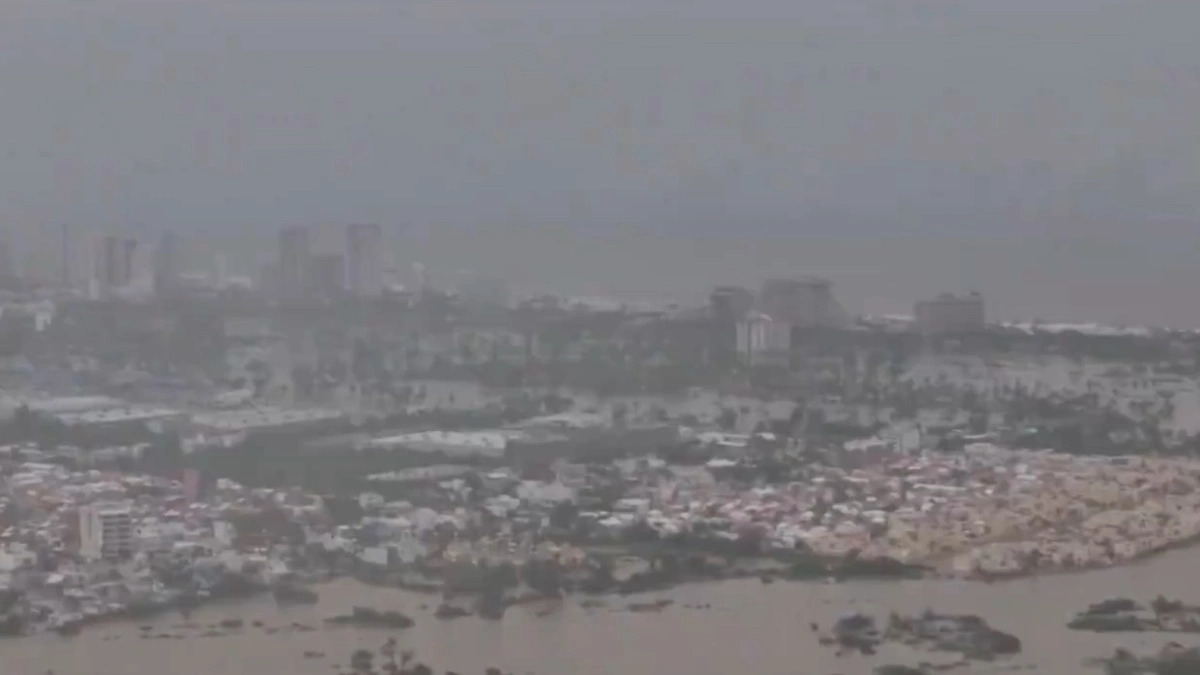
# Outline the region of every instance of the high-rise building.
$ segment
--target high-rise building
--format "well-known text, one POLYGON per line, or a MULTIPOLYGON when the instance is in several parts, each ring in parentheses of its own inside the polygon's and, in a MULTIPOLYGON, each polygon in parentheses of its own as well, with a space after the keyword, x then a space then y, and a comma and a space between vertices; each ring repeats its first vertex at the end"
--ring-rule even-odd
POLYGON ((759 297, 759 309, 775 321, 803 328, 841 328, 848 322, 845 311, 833 296, 831 281, 814 277, 772 279, 766 281, 759 297))
POLYGON ((169 231, 162 234, 155 251, 153 276, 154 288, 157 295, 169 294, 177 288, 180 276, 179 263, 179 243, 177 234, 169 231))
POLYGON ((309 290, 314 294, 320 297, 327 298, 336 297, 342 294, 345 289, 346 273, 346 262, 343 255, 336 253, 321 253, 313 256, 311 263, 310 286, 309 290))
POLYGON ((732 365, 737 349, 737 324, 752 310, 755 299, 753 292, 745 288, 734 286, 720 286, 715 288, 710 295, 711 342, 710 347, 714 361, 724 365, 732 365))
POLYGON ((384 287, 384 251, 382 227, 377 224, 351 224, 346 227, 346 287, 352 294, 360 296, 376 296, 382 294, 384 287))
POLYGON ((79 509, 80 555, 86 559, 115 561, 130 557, 133 553, 133 525, 131 511, 127 505, 115 504, 90 504, 79 509))
POLYGON ((770 366, 783 367, 789 364, 792 342, 792 325, 763 314, 750 314, 744 319, 738 322, 736 329, 736 346, 742 362, 750 366, 770 366))
POLYGON ((753 308, 755 300, 754 293, 749 289, 738 286, 718 286, 710 293, 710 312, 712 317, 723 321, 736 322, 745 317, 753 308))
POLYGON ((983 296, 976 291, 967 295, 959 296, 948 294, 941 294, 936 299, 920 301, 914 304, 914 318, 919 331, 928 335, 966 334, 983 331, 986 326, 986 320, 983 296))
POLYGON ((119 274, 114 281, 114 285, 120 287, 129 285, 134 280, 135 266, 135 258, 137 247, 137 242, 133 239, 122 239, 121 246, 120 263, 118 267, 119 274))
POLYGON ((137 245, 136 240, 110 235, 101 238, 97 243, 93 259, 93 281, 100 292, 105 293, 128 285, 133 280, 134 261, 137 245))
POLYGON ((303 295, 307 289, 307 278, 311 264, 311 245, 309 228, 297 226, 283 229, 280 235, 276 290, 279 295, 285 297, 298 297, 303 295))

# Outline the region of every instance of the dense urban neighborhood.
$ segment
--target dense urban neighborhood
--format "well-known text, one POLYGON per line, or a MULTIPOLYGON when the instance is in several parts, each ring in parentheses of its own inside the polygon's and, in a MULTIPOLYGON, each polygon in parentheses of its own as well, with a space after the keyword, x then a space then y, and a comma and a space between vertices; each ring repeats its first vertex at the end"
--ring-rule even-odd
MULTIPOLYGON (((437 289, 419 275, 412 288, 383 280, 370 227, 347 232, 354 274, 318 276, 298 233, 285 231, 273 284, 184 277, 172 271, 167 243, 147 292, 127 279, 130 247, 114 244, 88 291, 10 284, 0 316, 0 633, 75 635, 103 622, 141 621, 261 594, 282 605, 313 605, 332 579, 426 595, 437 621, 473 616, 500 621, 510 607, 575 595, 585 604, 628 595, 629 611, 660 612, 668 601, 645 596, 690 583, 744 578, 769 583, 932 578, 988 581, 1121 565, 1200 540, 1200 333, 1156 328, 988 321, 980 293, 920 300, 905 316, 853 316, 840 305, 827 279, 768 279, 759 291, 723 285, 700 306, 615 303, 544 295, 515 298, 497 282, 437 289)), ((324 623, 404 630, 414 619, 391 607, 359 606, 324 623)), ((908 631, 950 620, 932 615, 893 625, 908 631)), ((843 646, 873 644, 854 630, 830 640, 843 646)), ((241 628, 230 619, 203 629, 211 637, 241 628)))

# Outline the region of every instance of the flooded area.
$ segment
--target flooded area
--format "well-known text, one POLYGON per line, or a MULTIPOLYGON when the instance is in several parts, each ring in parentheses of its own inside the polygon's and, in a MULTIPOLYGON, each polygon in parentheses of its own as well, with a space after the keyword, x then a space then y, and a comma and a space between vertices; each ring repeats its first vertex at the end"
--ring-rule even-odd
POLYGON ((971 673, 997 672, 1026 665, 1036 672, 1070 675, 1098 672, 1083 665, 1084 658, 1109 655, 1114 648, 1156 649, 1171 640, 1171 635, 1111 635, 1071 632, 1064 626, 1076 610, 1114 594, 1146 600, 1160 594, 1196 602, 1200 596, 1191 583, 1200 555, 1200 548, 1172 552, 1138 565, 1072 575, 1058 575, 996 583, 945 581, 762 584, 755 580, 689 586, 652 597, 670 597, 676 603, 659 614, 622 611, 632 598, 607 598, 607 608, 584 608, 579 600, 511 608, 502 621, 491 622, 472 617, 442 622, 432 615, 438 598, 366 587, 349 580, 322 586, 320 605, 280 608, 269 598, 205 608, 187 619, 197 628, 179 629, 185 621, 177 613, 160 618, 148 632, 131 623, 93 627, 77 638, 42 636, 0 642, 0 655, 6 675, 41 675, 51 668, 57 675, 146 675, 170 672, 176 675, 318 675, 346 666, 355 648, 379 648, 390 634, 398 636, 401 649, 412 649, 438 672, 481 673, 491 665, 512 673, 592 675, 609 674, 721 675, 746 669, 759 675, 856 675, 869 673, 875 665, 938 660, 886 644, 876 656, 840 656, 820 645, 810 623, 826 627, 843 612, 919 612, 925 610, 978 613, 997 628, 1015 633, 1024 641, 1024 652, 1013 660, 972 666, 971 673), (349 610, 354 604, 401 610, 415 618, 417 626, 402 632, 321 626, 323 619, 349 610), (232 618, 244 619, 246 627, 227 637, 202 637, 204 626, 232 618), (293 623, 318 627, 316 632, 293 632, 293 623), (141 638, 142 634, 186 635, 182 638, 141 638))

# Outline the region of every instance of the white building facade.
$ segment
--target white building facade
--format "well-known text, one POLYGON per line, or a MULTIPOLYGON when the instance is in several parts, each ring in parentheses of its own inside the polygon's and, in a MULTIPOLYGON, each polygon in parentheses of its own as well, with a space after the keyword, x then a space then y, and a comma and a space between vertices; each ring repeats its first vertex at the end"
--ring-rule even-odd
POLYGON ((124 559, 133 555, 135 546, 133 519, 129 506, 116 504, 93 504, 82 507, 79 512, 80 524, 80 555, 88 560, 106 560, 115 561, 124 559))
POLYGON ((755 314, 737 324, 737 347, 739 356, 744 364, 752 366, 779 365, 784 366, 789 363, 792 337, 792 325, 781 321, 775 321, 771 317, 761 314, 755 314))

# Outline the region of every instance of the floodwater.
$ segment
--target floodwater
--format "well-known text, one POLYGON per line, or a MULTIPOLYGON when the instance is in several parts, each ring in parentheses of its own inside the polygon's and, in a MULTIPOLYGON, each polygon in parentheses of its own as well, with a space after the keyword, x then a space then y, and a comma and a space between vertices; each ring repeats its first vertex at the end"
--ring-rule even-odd
MULTIPOLYGON (((607 609, 584 609, 573 599, 556 606, 514 607, 500 623, 471 618, 440 622, 431 615, 436 598, 365 587, 348 580, 322 586, 319 606, 278 608, 270 598, 206 608, 190 617, 191 622, 209 624, 228 618, 244 618, 247 626, 237 636, 202 638, 196 629, 185 639, 140 639, 138 625, 121 624, 93 627, 77 638, 44 636, 0 642, 0 661, 5 675, 43 675, 49 668, 59 675, 329 675, 358 648, 378 649, 389 635, 387 631, 320 627, 321 619, 360 605, 401 609, 416 618, 417 626, 397 635, 402 649, 412 649, 439 672, 450 670, 469 675, 494 665, 514 674, 561 675, 726 675, 735 671, 767 675, 855 675, 869 673, 875 665, 937 659, 886 646, 876 657, 841 657, 818 644, 809 622, 827 626, 844 611, 977 612, 998 628, 1018 634, 1026 651, 1012 661, 971 667, 971 674, 1006 671, 1017 665, 1052 675, 1072 675, 1097 672, 1082 664, 1083 658, 1109 655, 1116 646, 1142 650, 1157 649, 1175 636, 1072 633, 1063 626, 1075 611, 1102 598, 1121 595, 1147 600, 1159 594, 1197 602, 1200 595, 1193 582, 1200 559, 1200 547, 1170 553, 1131 567, 996 583, 947 581, 762 584, 754 580, 688 586, 661 595, 677 602, 658 615, 619 611, 627 600, 611 598, 607 609), (249 623, 256 619, 276 628, 297 622, 319 626, 319 632, 267 634, 249 623), (325 659, 305 659, 304 651, 325 651, 325 659), (707 604, 711 609, 687 609, 682 604, 707 604)), ((179 633, 180 616, 172 615, 158 620, 152 633, 179 633)))

